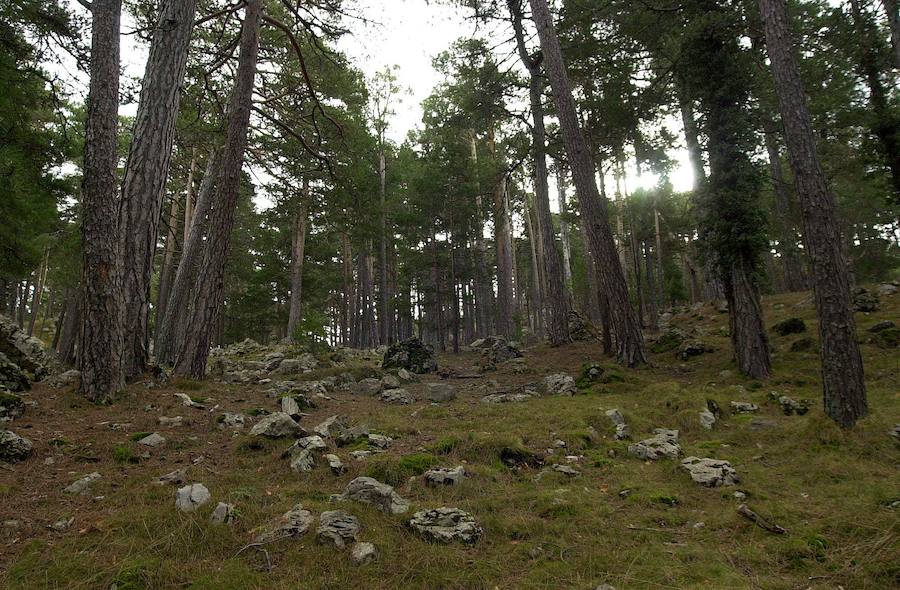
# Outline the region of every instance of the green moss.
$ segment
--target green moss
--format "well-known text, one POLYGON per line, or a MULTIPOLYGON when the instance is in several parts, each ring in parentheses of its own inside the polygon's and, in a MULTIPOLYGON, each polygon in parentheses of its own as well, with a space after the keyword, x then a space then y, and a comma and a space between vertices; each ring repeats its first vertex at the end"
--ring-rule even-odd
POLYGON ((431 446, 429 450, 436 455, 448 455, 454 451, 462 442, 460 439, 454 436, 450 436, 446 437, 443 437, 431 446))
POLYGON ((119 445, 114 448, 112 454, 116 463, 123 464, 137 464, 141 460, 134 453, 130 446, 124 445, 119 445))
POLYGON ((152 432, 136 432, 129 437, 132 442, 136 442, 152 434, 152 432))
POLYGON ((886 328, 875 333, 872 340, 879 348, 886 349, 892 349, 900 347, 900 328, 886 328))

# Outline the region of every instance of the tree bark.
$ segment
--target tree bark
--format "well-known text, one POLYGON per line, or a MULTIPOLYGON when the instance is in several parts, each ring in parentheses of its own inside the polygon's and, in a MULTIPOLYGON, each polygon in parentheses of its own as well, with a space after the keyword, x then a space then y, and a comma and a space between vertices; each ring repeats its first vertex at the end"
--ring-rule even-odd
POLYGON ((596 182, 594 162, 580 126, 562 53, 546 0, 530 0, 533 15, 537 28, 544 56, 545 69, 550 81, 559 119, 562 138, 570 164, 582 214, 586 221, 590 247, 604 274, 603 286, 610 308, 612 321, 617 337, 617 359, 625 366, 634 366, 645 362, 642 336, 640 326, 628 299, 627 287, 608 222, 605 202, 601 202, 596 182))
POLYGON ((546 154, 546 134, 543 103, 541 61, 539 57, 528 55, 522 24, 521 0, 507 0, 512 19, 519 56, 529 73, 529 96, 533 123, 531 127, 535 179, 534 194, 534 206, 542 253, 543 305, 546 312, 546 329, 551 345, 556 346, 570 341, 568 326, 568 308, 565 288, 566 282, 560 266, 560 260, 555 245, 552 219, 549 202, 549 187, 546 154))
POLYGON ((558 205, 560 212, 560 234, 563 252, 563 272, 565 281, 567 288, 572 289, 571 252, 571 243, 569 233, 569 224, 567 219, 566 181, 564 168, 559 164, 556 171, 557 177, 557 193, 558 205))
POLYGON ((496 333, 509 339, 514 335, 513 316, 515 301, 514 296, 512 258, 510 239, 510 220, 507 214, 506 200, 507 180, 504 173, 497 181, 494 193, 494 226, 497 273, 496 333))
MULTIPOLYGON (((156 308, 156 329, 154 345, 154 349, 158 357, 159 344, 158 343, 159 327, 164 318, 170 292, 173 275, 175 271, 175 258, 178 223, 178 212, 179 207, 177 196, 173 195, 170 205, 169 217, 164 256, 160 272, 159 287, 156 308)), ((190 188, 185 196, 185 207, 190 197, 190 188)), ((191 175, 189 172, 189 180, 191 175)))
POLYGON ((83 311, 78 358, 81 375, 80 391, 92 402, 105 402, 125 385, 122 359, 124 318, 122 296, 120 230, 118 213, 120 204, 117 184, 117 139, 121 0, 93 0, 92 5, 92 41, 82 189, 82 267, 83 311))
POLYGON ((760 0, 760 8, 766 34, 767 46, 784 126, 788 151, 800 201, 805 241, 813 273, 813 283, 818 315, 824 391, 825 412, 842 427, 850 427, 868 412, 863 366, 856 335, 855 321, 852 310, 847 268, 842 254, 840 234, 836 217, 834 198, 829 189, 819 160, 803 85, 791 43, 790 29, 783 0, 760 0))
POLYGON ((49 263, 49 247, 45 246, 40 266, 37 273, 35 289, 32 300, 28 329, 27 331, 29 336, 33 336, 35 324, 40 306, 49 263))
POLYGON ((896 0, 883 0, 883 5, 886 13, 890 31, 891 31, 891 36, 893 64, 895 68, 900 68, 900 12, 898 12, 898 5, 896 0))
POLYGON ((292 222, 291 291, 289 309, 289 318, 287 330, 287 337, 293 341, 300 325, 302 306, 302 281, 307 225, 309 190, 309 180, 306 176, 303 181, 303 190, 300 198, 297 203, 292 222))
POLYGON ((208 246, 197 282, 196 297, 190 315, 190 330, 176 358, 175 373, 203 379, 215 322, 221 309, 224 289, 224 276, 240 183, 248 132, 259 46, 260 0, 247 0, 240 41, 240 52, 234 87, 229 105, 225 144, 222 155, 221 175, 216 184, 216 207, 210 212, 208 246))
POLYGON ((764 134, 775 199, 775 207, 778 218, 777 222, 781 230, 780 241, 780 248, 786 289, 791 292, 801 291, 806 288, 802 267, 796 245, 792 222, 790 186, 785 180, 779 150, 773 129, 765 129, 764 134))
POLYGON ((391 306, 392 298, 388 282, 388 274, 387 245, 388 237, 386 203, 386 161, 383 141, 381 137, 381 147, 379 153, 378 169, 379 173, 379 231, 378 288, 378 317, 379 339, 382 344, 389 344, 391 339, 392 321, 391 306))
MULTIPOLYGON (((490 279, 486 272, 489 267, 488 252, 484 237, 484 228, 483 221, 484 211, 480 183, 475 184, 476 220, 474 228, 475 260, 474 268, 476 317, 475 322, 475 337, 485 337, 492 334, 493 302, 493 291, 490 279)), ((470 160, 472 164, 472 169, 477 179, 478 152, 475 132, 471 131, 469 135, 470 151, 470 160)))
POLYGON ((197 0, 163 0, 151 44, 133 130, 133 137, 122 184, 122 198, 120 223, 123 258, 123 291, 125 311, 125 348, 123 352, 126 379, 144 373, 149 355, 148 344, 151 282, 161 216, 184 75, 197 0))

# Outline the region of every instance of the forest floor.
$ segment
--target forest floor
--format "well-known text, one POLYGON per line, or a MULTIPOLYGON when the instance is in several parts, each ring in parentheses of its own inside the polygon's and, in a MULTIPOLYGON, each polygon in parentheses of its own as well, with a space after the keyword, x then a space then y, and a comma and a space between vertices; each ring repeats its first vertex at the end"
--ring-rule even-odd
MULTIPOLYGON (((310 473, 296 474, 280 456, 290 440, 249 445, 248 426, 239 434, 218 428, 216 418, 222 411, 251 413, 255 407, 276 411, 278 402, 263 392, 268 386, 175 380, 157 389, 136 383, 110 407, 94 407, 69 390, 54 390, 38 383, 27 397, 34 402, 10 428, 34 441, 35 452, 29 461, 0 468, 0 589, 68 588, 316 589, 593 589, 604 582, 621 590, 678 588, 883 589, 900 586, 900 446, 888 433, 900 420, 900 354, 873 344, 868 329, 878 321, 900 318, 900 295, 882 297, 881 311, 857 316, 869 391, 870 416, 843 432, 823 415, 817 353, 790 351, 794 341, 818 334, 809 293, 764 298, 767 325, 795 316, 805 319, 806 333, 773 337, 774 376, 765 384, 740 377, 731 362, 726 315, 709 306, 673 317, 671 323, 711 344, 716 351, 683 361, 672 352, 651 355, 651 367, 634 370, 615 369, 593 342, 527 350, 524 374, 503 365, 479 378, 451 379, 460 396, 450 403, 398 406, 336 390, 301 422, 309 429, 335 413, 395 439, 388 452, 362 460, 350 459, 347 447, 334 449, 349 469, 340 476, 321 465, 310 473), (370 565, 354 565, 348 554, 317 543, 315 532, 239 553, 259 530, 299 502, 314 514, 340 507, 362 522, 360 540, 374 543, 381 555, 370 565), (742 480, 736 486, 707 488, 693 482, 677 460, 644 461, 628 455, 628 441, 616 441, 606 411, 617 407, 625 416, 634 442, 651 436, 654 428, 678 428, 684 455, 729 460, 742 480), (575 376, 590 361, 598 361, 624 380, 595 384, 574 397, 541 397, 521 403, 487 404, 480 397, 562 371, 575 376), (472 514, 485 533, 477 545, 430 544, 406 526, 414 510, 452 506, 472 514), (351 479, 366 474, 390 484, 413 505, 409 513, 392 517, 363 504, 330 501, 351 479), (203 482, 213 499, 194 513, 176 511, 173 486, 155 485, 152 480, 177 468, 187 468, 189 482, 203 482), (470 477, 456 487, 428 488, 418 475, 431 465, 464 466, 470 477), (536 452, 546 466, 509 467, 500 460, 504 449, 536 452), (787 529, 777 535, 754 525, 736 512, 742 502, 787 529), (807 415, 787 415, 769 397, 771 392, 813 402, 807 415), (726 413, 713 430, 703 430, 697 418, 709 398, 717 401, 726 413), (219 500, 237 506, 232 525, 212 525, 208 517, 219 500), (102 475, 86 495, 63 494, 63 488, 91 471, 102 475), (160 432, 168 441, 142 459, 138 433, 160 432), (186 407, 172 394, 181 391, 218 407, 216 411, 186 407), (749 401, 761 407, 757 413, 729 415, 730 401, 749 401), (184 416, 183 426, 159 426, 158 416, 184 416), (571 465, 580 473, 573 477, 551 470, 554 463, 571 465), (47 526, 71 518, 72 526, 56 531, 47 526)), ((479 357, 476 352, 439 356, 439 364, 466 373, 479 357)), ((417 395, 433 375, 405 388, 417 395)), ((359 361, 358 371, 377 366, 374 358, 359 361)), ((304 380, 335 372, 329 369, 303 375, 304 380)))

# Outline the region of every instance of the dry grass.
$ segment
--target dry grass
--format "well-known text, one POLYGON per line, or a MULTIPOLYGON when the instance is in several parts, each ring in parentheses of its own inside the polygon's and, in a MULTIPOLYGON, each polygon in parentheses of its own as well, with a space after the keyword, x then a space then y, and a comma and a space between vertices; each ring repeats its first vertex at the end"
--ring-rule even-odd
MULTIPOLYGON (((7 588, 209 588, 325 589, 361 586, 379 589, 590 589, 605 581, 621 588, 883 589, 900 585, 898 510, 889 505, 900 499, 897 470, 900 452, 886 432, 900 419, 900 360, 897 353, 864 343, 872 415, 849 432, 839 431, 822 414, 816 354, 789 352, 792 340, 817 333, 813 310, 805 295, 769 297, 764 305, 769 326, 794 314, 807 320, 807 335, 776 337, 775 375, 769 383, 755 383, 738 376, 730 362, 724 316, 709 308, 672 320, 716 347, 717 352, 683 363, 671 353, 654 355, 652 368, 623 372, 626 382, 599 385, 584 395, 497 406, 479 403, 480 396, 494 388, 535 381, 548 372, 567 371, 576 376, 582 362, 601 361, 595 344, 529 351, 529 373, 517 376, 503 369, 478 380, 457 380, 461 398, 447 405, 388 406, 339 392, 304 421, 309 425, 339 413, 397 439, 388 456, 360 463, 338 448, 350 472, 338 477, 324 468, 297 476, 278 455, 288 442, 274 442, 252 451, 241 437, 216 429, 215 413, 182 407, 171 394, 176 390, 214 399, 223 411, 276 407, 257 387, 180 382, 159 390, 136 385, 112 407, 94 408, 71 393, 37 387, 29 397, 39 403, 12 427, 35 442, 35 457, 0 474, 0 519, 19 518, 26 526, 0 544, 0 587, 7 588), (335 507, 328 499, 354 477, 375 471, 391 478, 416 508, 455 506, 474 514, 487 533, 476 547, 429 545, 410 533, 403 517, 387 516, 361 505, 344 506, 364 523, 363 540, 375 542, 382 554, 377 562, 359 569, 346 556, 317 545, 312 534, 268 547, 271 571, 262 553, 235 554, 259 528, 299 501, 315 513, 335 507), (655 427, 679 427, 685 454, 729 459, 744 480, 738 488, 699 488, 672 462, 645 463, 625 456, 626 443, 614 441, 604 410, 620 407, 638 440, 655 427), (583 455, 577 479, 551 473, 535 482, 536 468, 510 469, 500 460, 505 448, 544 454, 557 438, 567 442, 568 452, 583 455), (152 485, 150 479, 187 465, 190 479, 208 485, 214 501, 192 516, 175 511, 172 488, 152 485), (730 400, 752 401, 763 407, 758 417, 729 416, 712 432, 700 429, 695 416, 709 397, 726 407, 730 400), (473 476, 460 488, 430 489, 412 475, 436 458, 447 466, 465 463, 473 476), (139 464, 116 460, 116 448, 127 445, 140 455, 132 433, 159 431, 169 442, 139 464), (747 493, 747 502, 790 531, 775 537, 737 515, 734 489, 747 493), (807 416, 785 416, 766 398, 771 391, 816 402, 807 416), (91 470, 104 474, 89 496, 73 498, 62 494, 62 487, 91 470), (233 527, 215 527, 206 522, 216 500, 234 503, 240 513, 233 527), (158 415, 189 417, 190 426, 161 429, 158 415), (73 529, 61 535, 44 527, 66 516, 75 516, 73 529), (126 431, 113 431, 103 421, 132 423, 126 431), (764 418, 770 426, 752 429, 753 418, 764 418), (161 408, 145 413, 147 403, 161 408)), ((861 339, 877 320, 900 317, 900 297, 887 298, 882 312, 858 317, 861 339)), ((443 366, 471 367, 474 355, 441 358, 443 366)))

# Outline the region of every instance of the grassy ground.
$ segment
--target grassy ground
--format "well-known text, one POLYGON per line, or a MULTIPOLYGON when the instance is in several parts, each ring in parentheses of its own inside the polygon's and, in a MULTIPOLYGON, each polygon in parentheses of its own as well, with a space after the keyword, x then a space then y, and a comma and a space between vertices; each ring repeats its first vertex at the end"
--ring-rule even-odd
MULTIPOLYGON (((112 407, 94 408, 72 393, 37 386, 29 397, 38 403, 11 427, 36 443, 31 460, 0 472, 0 520, 19 519, 23 528, 0 533, 0 588, 60 588, 329 589, 361 587, 380 589, 591 589, 604 582, 623 590, 644 588, 881 589, 900 586, 900 509, 890 505, 900 499, 900 449, 887 433, 900 419, 900 356, 869 343, 867 328, 879 320, 900 318, 900 295, 883 299, 882 312, 857 316, 867 370, 871 415, 847 433, 835 428, 822 414, 816 352, 790 352, 792 341, 816 335, 814 311, 807 295, 768 297, 764 304, 768 325, 795 315, 807 320, 807 334, 775 337, 774 376, 765 384, 740 378, 730 362, 726 316, 709 307, 673 318, 672 324, 693 332, 717 351, 682 363, 672 352, 652 356, 652 368, 621 372, 625 382, 601 384, 574 398, 541 398, 521 404, 480 404, 479 396, 563 370, 576 376, 583 362, 602 361, 593 343, 528 351, 526 375, 503 368, 481 379, 455 380, 461 397, 446 405, 390 406, 338 392, 303 421, 309 427, 331 414, 341 414, 397 439, 389 453, 364 462, 351 460, 346 448, 337 451, 350 470, 340 477, 323 468, 297 476, 279 456, 287 440, 252 450, 245 436, 216 429, 216 413, 183 407, 171 394, 180 390, 234 412, 276 406, 258 387, 181 381, 156 390, 136 384, 112 407), (355 476, 369 474, 395 485, 416 509, 454 505, 473 514, 486 532, 476 547, 431 545, 414 536, 404 525, 410 516, 388 516, 362 505, 342 504, 364 523, 361 539, 378 545, 379 561, 359 568, 346 555, 316 544, 313 535, 268 546, 270 565, 259 551, 236 552, 253 538, 254 531, 299 502, 315 513, 335 508, 328 499, 355 476), (614 441, 605 409, 622 410, 637 441, 657 427, 679 428, 685 454, 730 460, 743 480, 736 488, 707 489, 694 484, 674 461, 645 462, 626 456, 627 443, 614 441), (552 473, 535 480, 539 468, 510 469, 499 460, 505 448, 545 454, 557 438, 568 445, 545 460, 563 463, 565 454, 579 455, 577 478, 552 473), (187 466, 190 480, 208 485, 214 501, 189 516, 174 509, 173 488, 151 485, 153 477, 187 466), (732 399, 759 403, 760 414, 728 416, 712 431, 701 430, 696 416, 710 397, 726 408, 732 399), (430 464, 465 465, 473 476, 458 488, 430 489, 414 476, 430 464), (737 515, 734 491, 743 491, 751 508, 768 515, 789 531, 781 537, 764 531, 737 515), (785 416, 767 397, 772 392, 814 401, 806 416, 785 416), (132 435, 155 430, 166 436, 168 443, 143 460, 132 435), (92 470, 104 475, 88 496, 70 497, 61 488, 92 470), (239 515, 233 526, 213 526, 207 520, 217 500, 236 504, 239 515), (183 415, 191 424, 169 428, 156 425, 157 416, 183 415), (45 525, 74 516, 74 526, 64 534, 48 530, 45 525), (131 423, 122 430, 112 430, 108 423, 131 423)), ((476 356, 441 357, 443 366, 468 368, 476 356)))

